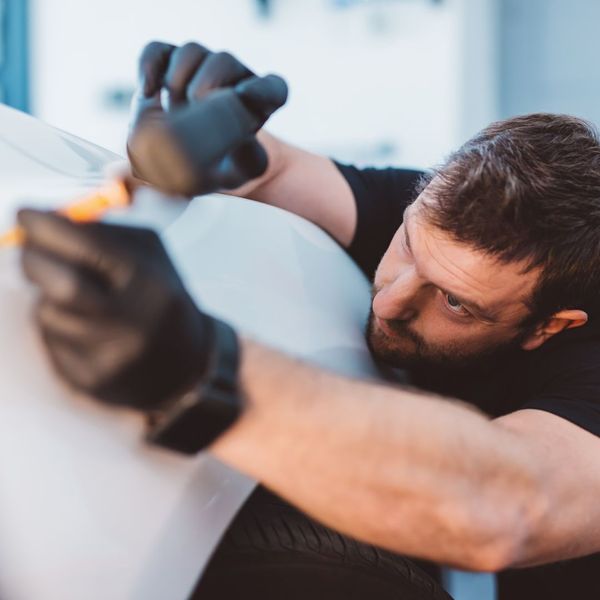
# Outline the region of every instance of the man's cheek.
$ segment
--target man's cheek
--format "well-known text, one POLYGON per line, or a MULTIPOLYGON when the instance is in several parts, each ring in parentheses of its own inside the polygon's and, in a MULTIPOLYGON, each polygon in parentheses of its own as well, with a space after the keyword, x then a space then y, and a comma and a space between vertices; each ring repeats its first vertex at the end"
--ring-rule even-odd
POLYGON ((414 329, 423 339, 428 346, 440 349, 448 349, 452 348, 471 353, 486 347, 486 339, 481 332, 474 329, 467 324, 456 323, 444 318, 440 315, 431 315, 423 314, 419 322, 415 323, 414 329))
POLYGON ((420 313, 417 319, 410 323, 411 330, 428 346, 438 348, 452 347, 458 344, 468 346, 472 341, 472 336, 465 326, 460 324, 451 322, 442 315, 440 313, 434 305, 428 304, 420 313))

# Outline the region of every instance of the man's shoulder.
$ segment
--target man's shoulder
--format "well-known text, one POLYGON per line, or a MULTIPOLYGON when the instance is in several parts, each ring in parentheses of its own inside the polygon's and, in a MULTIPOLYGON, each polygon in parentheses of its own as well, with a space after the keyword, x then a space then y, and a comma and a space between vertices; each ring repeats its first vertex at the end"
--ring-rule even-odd
POLYGON ((531 406, 542 407, 553 405, 557 402, 574 407, 583 403, 592 404, 600 411, 600 325, 590 324, 579 329, 563 332, 535 351, 513 351, 495 361, 493 365, 481 372, 468 371, 443 381, 443 385, 434 391, 455 396, 473 404, 492 416, 496 417, 531 406))
POLYGON ((580 372, 589 369, 600 378, 600 322, 593 321, 581 327, 562 332, 546 342, 539 350, 531 352, 531 368, 533 372, 546 379, 550 379, 561 373, 573 371, 580 372))
POLYGON ((405 166, 401 167, 377 167, 369 166, 363 167, 335 162, 336 166, 349 183, 356 195, 364 193, 371 195, 394 195, 398 193, 412 195, 415 188, 423 178, 427 177, 428 171, 422 168, 405 166))
POLYGON ((348 250, 349 254, 371 280, 379 262, 397 229, 402 223, 404 209, 415 199, 425 171, 402 168, 358 168, 354 166, 336 163, 337 168, 346 180, 354 196, 357 212, 357 221, 354 236, 348 250))
POLYGON ((507 407, 506 412, 527 408, 543 410, 558 415, 595 434, 600 436, 600 327, 592 324, 579 328, 558 335, 536 351, 524 353, 528 355, 515 369, 512 375, 515 389, 513 406, 507 407))

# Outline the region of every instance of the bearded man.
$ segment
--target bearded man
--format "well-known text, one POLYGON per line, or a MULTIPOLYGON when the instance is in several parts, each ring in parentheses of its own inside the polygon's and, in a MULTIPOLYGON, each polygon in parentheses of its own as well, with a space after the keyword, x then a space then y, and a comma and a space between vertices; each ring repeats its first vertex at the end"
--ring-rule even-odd
MULTIPOLYGON (((503 572, 501 597, 598 598, 600 532, 600 139, 592 124, 564 115, 532 114, 492 124, 468 141, 434 171, 360 169, 300 150, 261 131, 211 170, 211 189, 238 186, 232 193, 292 211, 319 225, 344 247, 373 283, 373 298, 366 338, 376 359, 405 371, 413 388, 348 379, 316 368, 243 338, 193 305, 155 235, 108 225, 78 225, 52 214, 24 210, 19 219, 27 234, 24 271, 44 291, 36 316, 56 368, 72 385, 106 402, 123 403, 153 414, 159 424, 152 433, 159 443, 192 453, 203 448, 259 481, 318 520, 338 530, 394 552, 472 570, 503 572), (214 378, 214 364, 226 365, 225 387, 214 378), (530 567, 580 558, 541 570, 530 567)), ((233 88, 254 75, 229 54, 214 54, 194 43, 178 48, 154 42, 144 51, 134 132, 147 115, 161 113, 160 93, 166 89, 174 104, 201 103, 218 88, 233 88)), ((238 92, 248 111, 260 111, 261 94, 249 99, 238 92)))

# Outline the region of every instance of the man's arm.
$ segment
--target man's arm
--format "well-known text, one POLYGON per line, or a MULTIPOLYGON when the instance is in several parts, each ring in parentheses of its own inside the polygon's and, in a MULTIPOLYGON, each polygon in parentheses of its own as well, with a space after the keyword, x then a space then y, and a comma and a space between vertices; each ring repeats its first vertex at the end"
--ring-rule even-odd
POLYGON ((558 417, 536 410, 526 410, 492 421, 469 406, 404 389, 351 380, 306 365, 246 341, 242 373, 249 406, 241 420, 211 447, 217 457, 254 477, 319 520, 356 537, 396 551, 468 569, 493 571, 574 557, 600 550, 600 508, 597 499, 600 489, 600 439, 558 417))
POLYGON ((260 177, 235 190, 226 193, 249 198, 284 209, 299 215, 316 224, 326 231, 344 247, 349 247, 356 229, 357 215, 356 206, 351 188, 331 159, 305 151, 284 142, 263 130, 256 136, 267 152, 268 160, 267 172, 260 177))
MULTIPOLYGON (((345 378, 304 364, 250 342, 244 342, 240 375, 247 400, 239 420, 230 430, 207 428, 218 437, 211 450, 220 458, 261 481, 320 520, 354 536, 400 552, 472 569, 495 570, 569 558, 600 550, 600 439, 560 418, 537 410, 523 410, 493 422, 467 405, 413 391, 345 378)), ((103 223, 74 223, 59 215, 30 210, 19 213, 19 223, 24 229, 23 272, 41 290, 35 318, 55 368, 76 390, 110 404, 126 405, 153 415, 187 407, 199 408, 198 396, 189 397, 190 386, 197 391, 215 377, 214 362, 220 350, 215 340, 216 320, 196 308, 155 232, 103 223)))

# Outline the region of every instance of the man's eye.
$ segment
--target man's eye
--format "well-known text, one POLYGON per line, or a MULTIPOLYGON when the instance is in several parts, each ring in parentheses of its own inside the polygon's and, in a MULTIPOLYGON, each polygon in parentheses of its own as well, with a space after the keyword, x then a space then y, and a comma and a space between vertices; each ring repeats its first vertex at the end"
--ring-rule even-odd
POLYGON ((468 315, 469 313, 463 306, 457 298, 450 294, 444 294, 447 306, 453 312, 459 315, 468 315))

